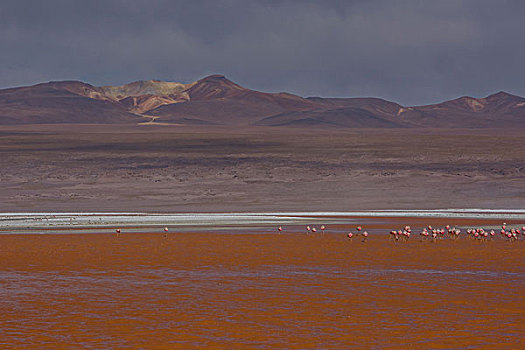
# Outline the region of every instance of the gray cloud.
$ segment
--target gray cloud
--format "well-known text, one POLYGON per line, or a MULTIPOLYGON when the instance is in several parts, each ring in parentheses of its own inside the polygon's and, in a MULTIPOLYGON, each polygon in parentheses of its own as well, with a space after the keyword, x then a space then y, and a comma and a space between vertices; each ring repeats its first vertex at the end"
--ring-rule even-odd
POLYGON ((244 86, 265 91, 286 91, 305 96, 378 96, 407 105, 431 103, 464 95, 482 96, 501 90, 525 96, 524 71, 525 54, 523 18, 525 14, 525 3, 520 1, 486 1, 482 0, 448 1, 215 1, 121 0, 87 1, 50 0, 44 1, 4 0, 0 4, 0 88, 54 80, 70 79, 86 81, 95 85, 118 84, 141 79, 156 79, 189 82, 212 73, 221 73, 244 86))

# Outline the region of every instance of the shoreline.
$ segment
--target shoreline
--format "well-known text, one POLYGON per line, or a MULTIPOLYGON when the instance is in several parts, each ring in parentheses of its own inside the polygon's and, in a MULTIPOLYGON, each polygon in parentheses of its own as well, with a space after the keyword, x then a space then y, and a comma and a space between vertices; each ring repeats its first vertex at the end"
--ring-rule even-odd
POLYGON ((41 233, 59 233, 65 231, 79 233, 98 232, 96 233, 112 232, 117 228, 124 228, 138 232, 149 232, 153 229, 168 227, 181 231, 193 231, 204 230, 211 231, 249 229, 253 230, 262 229, 277 225, 295 226, 309 224, 322 224, 343 227, 356 223, 365 221, 369 223, 368 227, 389 227, 402 220, 406 222, 423 225, 424 220, 437 225, 444 221, 457 223, 457 226, 474 224, 497 225, 504 221, 510 224, 520 224, 525 223, 525 210, 501 209, 437 209, 435 210, 389 210, 367 211, 337 212, 309 212, 227 213, 175 213, 171 214, 147 213, 0 213, 0 234, 21 234, 42 231, 41 233))

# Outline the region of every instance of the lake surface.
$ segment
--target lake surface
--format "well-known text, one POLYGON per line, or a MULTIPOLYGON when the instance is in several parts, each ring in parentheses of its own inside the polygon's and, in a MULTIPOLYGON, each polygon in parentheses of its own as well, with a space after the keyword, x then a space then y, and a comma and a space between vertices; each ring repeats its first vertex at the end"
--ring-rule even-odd
POLYGON ((342 233, 308 235, 296 232, 283 234, 242 232, 236 234, 196 232, 192 233, 151 233, 112 235, 108 234, 0 235, 0 348, 136 348, 151 349, 182 348, 324 349, 363 348, 399 349, 413 348, 458 349, 520 348, 525 341, 525 241, 509 242, 503 240, 480 242, 463 239, 453 241, 393 243, 389 241, 387 235, 373 234, 365 244, 356 239, 350 243, 342 233))

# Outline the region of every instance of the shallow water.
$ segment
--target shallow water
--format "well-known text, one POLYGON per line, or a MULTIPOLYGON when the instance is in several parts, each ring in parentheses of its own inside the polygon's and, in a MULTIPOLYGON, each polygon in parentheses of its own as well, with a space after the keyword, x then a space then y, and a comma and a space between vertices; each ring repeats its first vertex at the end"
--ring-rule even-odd
POLYGON ((267 234, 173 233, 165 237, 161 234, 101 235, 10 235, 0 237, 0 348, 7 348, 240 348, 274 349, 367 348, 405 349, 410 348, 468 349, 519 348, 525 340, 525 297, 525 242, 474 242, 466 240, 395 244, 384 235, 372 235, 366 244, 356 240, 351 243, 342 235, 267 234))

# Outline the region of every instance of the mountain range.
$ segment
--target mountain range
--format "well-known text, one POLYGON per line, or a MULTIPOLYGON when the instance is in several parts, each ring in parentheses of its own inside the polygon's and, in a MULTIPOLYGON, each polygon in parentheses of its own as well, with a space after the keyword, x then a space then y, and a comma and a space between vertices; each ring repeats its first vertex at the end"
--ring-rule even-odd
POLYGON ((419 127, 477 128, 508 127, 525 127, 525 98, 501 92, 483 98, 463 97, 437 104, 421 106, 404 106, 378 98, 331 98, 311 97, 305 98, 289 93, 266 93, 245 88, 220 75, 211 75, 195 82, 187 84, 154 80, 135 82, 119 86, 106 86, 98 87, 79 81, 60 81, 0 90, 0 125, 33 124, 182 124, 204 125, 309 127, 314 126, 344 128, 396 128, 419 127))

